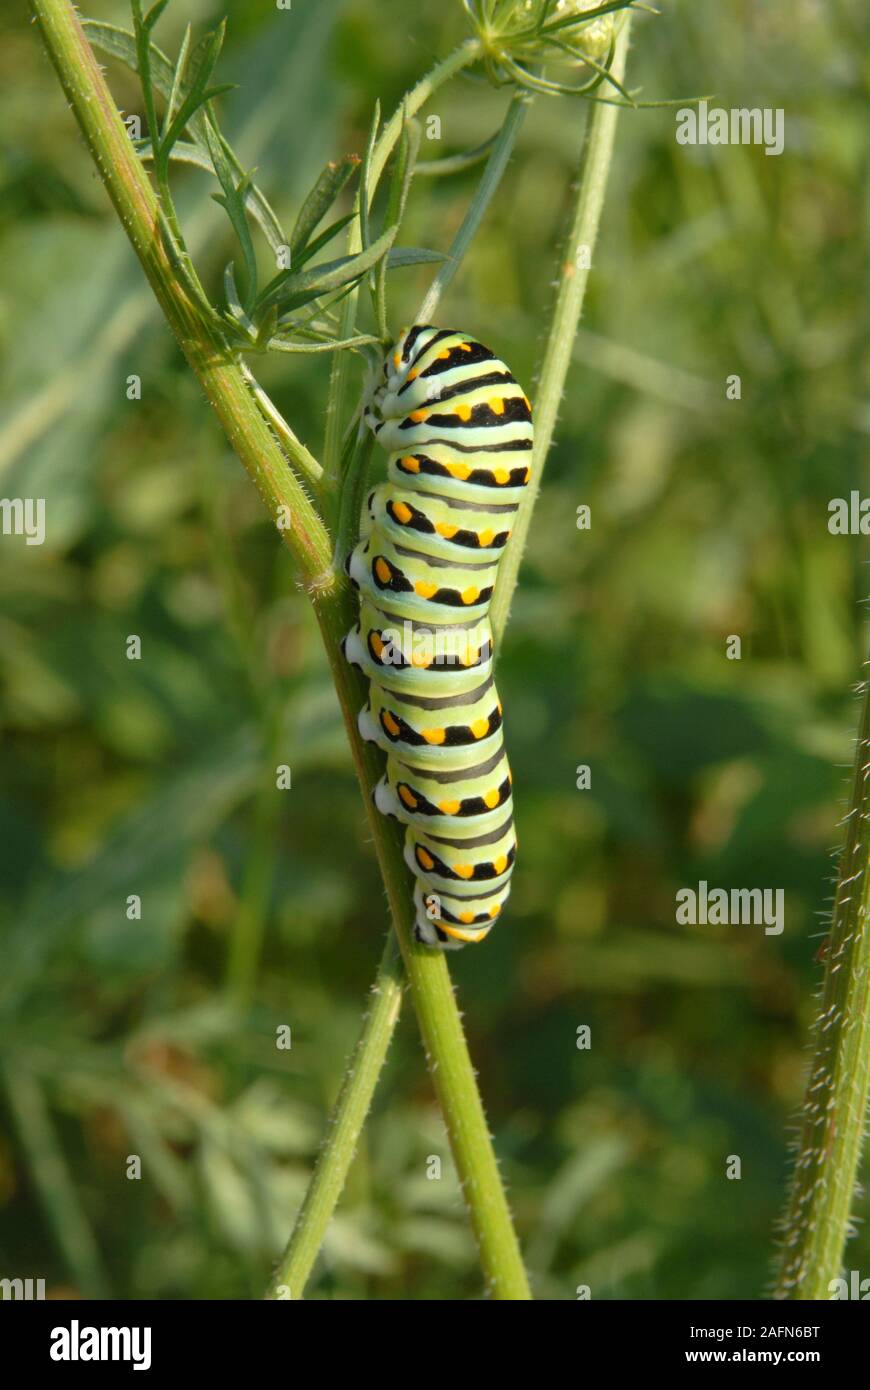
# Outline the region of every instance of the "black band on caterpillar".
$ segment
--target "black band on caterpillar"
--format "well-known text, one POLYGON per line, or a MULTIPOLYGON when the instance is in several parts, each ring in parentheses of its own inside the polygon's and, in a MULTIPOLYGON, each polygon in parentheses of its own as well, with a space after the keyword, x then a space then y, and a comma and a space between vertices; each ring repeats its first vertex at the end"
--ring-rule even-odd
POLYGON ((388 357, 366 421, 389 455, 388 480, 369 493, 363 537, 346 565, 360 596, 360 622, 345 640, 345 654, 370 680, 370 702, 359 715, 360 732, 387 753, 387 771, 373 793, 378 810, 406 824, 405 858, 415 877, 416 938, 430 946, 451 950, 485 938, 507 899, 516 851, 510 771, 504 747, 501 706, 492 677, 493 654, 489 610, 500 558, 511 535, 512 519, 530 475, 533 434, 530 403, 508 369, 489 349, 460 333, 417 324, 403 333, 388 357))

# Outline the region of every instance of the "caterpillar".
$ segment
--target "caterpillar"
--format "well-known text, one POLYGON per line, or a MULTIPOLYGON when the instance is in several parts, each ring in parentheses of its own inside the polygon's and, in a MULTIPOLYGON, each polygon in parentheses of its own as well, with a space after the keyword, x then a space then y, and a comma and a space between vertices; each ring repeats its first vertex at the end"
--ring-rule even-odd
POLYGON ((493 680, 493 642, 489 611, 499 564, 530 471, 533 432, 530 403, 508 368, 487 348, 463 333, 418 324, 403 331, 386 360, 364 420, 389 455, 387 479, 368 494, 359 541, 345 567, 359 594, 359 622, 344 640, 345 657, 370 680, 369 699, 358 718, 361 735, 387 753, 387 770, 372 793, 378 810, 406 825, 404 856, 414 876, 415 937, 430 947, 453 950, 485 939, 506 903, 516 851, 511 774, 504 746, 502 706, 493 680))

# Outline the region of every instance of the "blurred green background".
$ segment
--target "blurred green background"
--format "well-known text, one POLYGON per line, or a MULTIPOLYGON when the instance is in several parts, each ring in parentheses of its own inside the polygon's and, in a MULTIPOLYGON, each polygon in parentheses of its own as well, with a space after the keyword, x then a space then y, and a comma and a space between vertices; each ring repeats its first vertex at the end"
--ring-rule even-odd
MULTIPOLYGON (((866 483, 868 24, 857 3, 675 0, 636 22, 629 74, 647 99, 713 94, 718 105, 785 108, 786 152, 678 147, 673 108, 624 112, 582 332, 500 666, 522 842, 509 916, 488 943, 452 960, 490 1120, 538 1296, 569 1300, 584 1282, 596 1298, 735 1298, 764 1294, 802 1074, 847 777, 863 648, 861 539, 828 534, 828 501, 866 483), (674 893, 698 883, 785 889, 786 929, 677 926, 674 893), (725 401, 725 378, 742 376, 742 400, 725 401), (742 661, 725 659, 728 635, 742 636, 742 661), (591 765, 592 790, 575 789, 577 765, 591 765), (592 530, 576 530, 579 504, 592 506, 592 530), (742 1180, 726 1180, 728 1155, 742 1157, 742 1180), (581 1024, 592 1027, 591 1050, 575 1046, 581 1024)), ((0 1005, 0 1277, 46 1277, 50 1292, 167 1298, 259 1296, 293 1221, 382 948, 387 912, 319 639, 288 559, 153 305, 31 26, 6 11, 0 23, 0 330, 5 364, 0 407, 0 494, 47 499, 46 545, 0 537, 0 692, 4 730, 0 833, 4 936, 0 1005), (250 999, 235 999, 226 982, 233 937, 262 923, 266 939, 250 999), (292 766, 292 790, 274 791, 275 763, 292 766), (275 1049, 278 1025, 291 1025, 292 1051, 275 1049), (142 637, 142 660, 126 660, 127 635, 142 637), (128 1154, 142 1155, 142 1181, 127 1179, 128 1154), (141 895, 142 920, 127 920, 127 895, 141 895), (142 377, 142 401, 125 397, 130 373, 142 377)), ((174 0, 157 39, 174 53, 184 21, 230 20, 219 78, 240 84, 221 104, 226 130, 286 220, 327 158, 362 147, 376 96, 385 110, 463 34, 459 0, 296 0, 286 13, 267 0, 174 0)), ((309 1297, 350 1299, 475 1297, 481 1281, 410 1008, 406 1010, 309 1297), (443 1180, 426 1180, 427 1155, 443 1156, 443 1180)), ((440 316, 496 347, 531 392, 587 106, 539 98, 497 199, 440 316)), ((320 451, 328 359, 275 359, 257 371, 302 438, 320 451)), ((421 152, 431 158, 479 144, 497 127, 507 95, 463 78, 435 100, 443 140, 421 152)), ((403 243, 446 249, 475 186, 475 174, 415 182, 403 243)), ((187 229, 213 287, 228 256, 227 226, 203 174, 185 170, 176 183, 187 229)), ((426 267, 392 276, 393 326, 412 315, 427 282, 426 267)), ((132 78, 112 64, 112 88, 124 111, 142 110, 132 78)), ((870 1271, 867 1224, 847 1249, 847 1267, 870 1271)), ((123 0, 92 0, 88 13, 127 23, 123 0)))

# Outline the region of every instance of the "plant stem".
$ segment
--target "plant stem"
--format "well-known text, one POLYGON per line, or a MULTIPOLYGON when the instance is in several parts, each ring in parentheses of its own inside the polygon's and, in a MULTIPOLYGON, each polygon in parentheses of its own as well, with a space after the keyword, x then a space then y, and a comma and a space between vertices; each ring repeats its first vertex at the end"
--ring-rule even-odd
POLYGON ((205 323, 180 286, 167 255, 160 232, 157 197, 128 136, 96 60, 69 0, 31 0, 31 7, 39 23, 50 56, 110 198, 148 278, 157 299, 231 443, 252 477, 309 584, 329 582, 331 553, 330 536, 256 406, 244 376, 230 350, 211 325, 205 323))
POLYGON ((471 204, 450 248, 449 256, 437 272, 413 322, 425 324, 432 322, 441 297, 453 279, 502 179, 531 100, 525 94, 516 93, 509 104, 505 118, 489 156, 484 172, 471 204))
POLYGON ((267 1294, 272 1299, 301 1298, 305 1286, 344 1186, 360 1135, 399 1015, 404 985, 396 935, 390 932, 376 979, 371 992, 371 1005, 343 1082, 313 1174, 288 1245, 276 1269, 267 1294))
MULTIPOLYGON (((285 507, 291 520, 280 532, 299 565, 319 621, 363 792, 366 808, 414 1000, 433 1083, 443 1111, 489 1290, 496 1298, 524 1299, 530 1296, 444 957, 413 942, 409 880, 397 827, 377 813, 369 794, 382 769, 382 754, 361 742, 355 716, 366 695, 360 677, 344 660, 339 643, 355 620, 355 606, 348 583, 330 567, 331 538, 265 421, 233 354, 193 307, 176 280, 159 232, 157 201, 152 186, 131 145, 101 71, 86 40, 70 0, 30 0, 47 48, 108 192, 162 308, 231 443, 279 524, 285 507)), ((472 60, 478 49, 472 43, 453 55, 453 72, 472 60)), ((380 147, 380 168, 389 152, 385 142, 380 147)))
POLYGON ((447 1131, 490 1294, 497 1299, 527 1299, 531 1297, 459 1015, 444 954, 416 943, 413 937, 413 908, 409 876, 403 856, 404 829, 375 811, 370 794, 382 771, 383 757, 375 747, 362 741, 357 730, 357 712, 368 696, 363 676, 345 662, 339 642, 356 620, 356 602, 348 587, 313 597, 369 815, 369 823, 405 965, 430 1072, 447 1131))
POLYGON ((801 1116, 790 1195, 782 1226, 782 1245, 775 1297, 799 1300, 830 1299, 832 1281, 840 1275, 856 1189, 870 1090, 870 859, 870 684, 865 682, 845 840, 840 859, 820 1005, 813 1031, 813 1055, 801 1116))
MULTIPOLYGON (((534 404, 534 437, 532 475, 516 517, 511 542, 501 562, 491 609, 491 620, 496 645, 500 641, 505 628, 546 459, 549 452, 579 324, 606 191, 619 107, 595 101, 591 106, 577 180, 577 198, 559 269, 559 285, 534 404)), ((620 83, 624 77, 630 30, 631 15, 626 13, 616 41, 612 67, 613 74, 620 83)))
MULTIPOLYGON (((460 45, 416 84, 400 104, 374 144, 368 172, 368 205, 372 204, 378 183, 392 151, 400 138, 405 120, 413 117, 437 90, 459 72, 479 58, 482 47, 477 39, 468 39, 460 45)), ((346 399, 349 386, 351 365, 347 353, 338 353, 334 360, 327 407, 323 465, 327 486, 334 485, 338 477, 346 399)), ((344 300, 341 331, 342 338, 351 336, 354 330, 359 290, 355 288, 344 300)), ((360 216, 356 216, 348 228, 347 255, 357 254, 362 248, 360 216)), ((355 205, 356 211, 360 211, 358 193, 355 205)))

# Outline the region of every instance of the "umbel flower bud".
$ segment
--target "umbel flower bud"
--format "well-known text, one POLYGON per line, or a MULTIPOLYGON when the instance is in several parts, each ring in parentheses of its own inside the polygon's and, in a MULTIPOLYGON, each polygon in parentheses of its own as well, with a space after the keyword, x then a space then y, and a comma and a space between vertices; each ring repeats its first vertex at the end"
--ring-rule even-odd
MULTIPOLYGON (((607 57, 613 40, 618 12, 614 12, 591 19, 583 20, 583 12, 600 8, 601 0, 557 0, 552 15, 553 20, 562 20, 576 15, 581 25, 576 28, 567 27, 563 32, 564 42, 576 55, 576 62, 583 63, 588 58, 601 62, 607 57)), ((526 0, 530 9, 540 4, 540 0, 526 0)))
POLYGON ((627 0, 602 13, 606 0, 461 0, 483 46, 485 64, 489 77, 497 84, 513 83, 533 90, 553 93, 584 94, 606 81, 615 41, 625 11, 633 1, 627 0), (588 80, 579 85, 567 85, 557 78, 555 70, 560 70, 564 79, 566 69, 585 69, 588 80))

